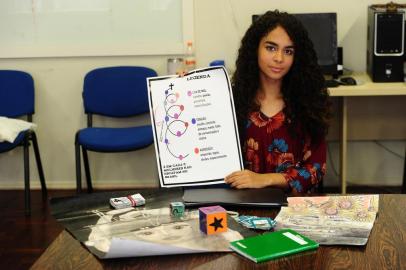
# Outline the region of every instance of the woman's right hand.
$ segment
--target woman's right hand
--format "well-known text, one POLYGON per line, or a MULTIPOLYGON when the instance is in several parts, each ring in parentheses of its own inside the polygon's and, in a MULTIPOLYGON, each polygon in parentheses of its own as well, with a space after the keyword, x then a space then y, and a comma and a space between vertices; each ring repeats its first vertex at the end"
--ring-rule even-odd
POLYGON ((261 174, 253 172, 249 170, 244 170, 240 171, 236 171, 225 177, 225 182, 231 186, 231 187, 239 189, 250 188, 263 188, 271 185, 271 181, 269 175, 267 174, 261 174))

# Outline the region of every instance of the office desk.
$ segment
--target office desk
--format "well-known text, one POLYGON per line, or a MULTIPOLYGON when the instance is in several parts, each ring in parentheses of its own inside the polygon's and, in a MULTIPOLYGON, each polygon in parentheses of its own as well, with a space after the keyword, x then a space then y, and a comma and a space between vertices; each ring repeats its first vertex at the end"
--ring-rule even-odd
MULTIPOLYGON (((404 210, 406 206, 406 195, 380 195, 379 213, 366 246, 321 246, 318 250, 257 264, 234 253, 215 253, 150 257, 102 260, 96 258, 66 231, 62 232, 35 263, 32 269, 125 269, 163 269, 167 270, 174 269, 306 269, 406 269, 406 216, 404 210)), ((276 217, 278 209, 247 209, 241 209, 240 213, 263 216, 276 217)))
POLYGON ((340 171, 341 191, 342 195, 346 193, 347 167, 347 98, 357 96, 383 96, 406 95, 406 83, 402 82, 394 83, 374 83, 366 73, 354 73, 353 77, 362 82, 362 85, 346 86, 340 86, 336 88, 330 88, 329 91, 331 97, 340 97, 340 171))

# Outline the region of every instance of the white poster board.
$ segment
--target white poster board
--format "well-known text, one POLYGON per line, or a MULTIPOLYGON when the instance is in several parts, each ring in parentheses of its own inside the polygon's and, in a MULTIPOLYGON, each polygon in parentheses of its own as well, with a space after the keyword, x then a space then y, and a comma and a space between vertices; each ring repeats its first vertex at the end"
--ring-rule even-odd
POLYGON ((233 101, 231 85, 225 68, 221 66, 195 70, 182 77, 172 76, 148 78, 149 102, 156 154, 160 180, 160 186, 165 187, 203 185, 224 183, 224 177, 234 171, 243 170, 243 165, 233 101))

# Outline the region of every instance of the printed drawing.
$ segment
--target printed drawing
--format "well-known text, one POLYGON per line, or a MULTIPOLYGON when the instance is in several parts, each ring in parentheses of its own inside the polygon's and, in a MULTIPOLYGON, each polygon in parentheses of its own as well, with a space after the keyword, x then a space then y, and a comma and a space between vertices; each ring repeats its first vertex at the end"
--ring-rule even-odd
MULTIPOLYGON (((159 254, 164 254, 171 253, 173 249, 180 253, 212 252, 215 251, 229 251, 228 244, 231 241, 242 239, 242 235, 237 231, 230 229, 226 232, 218 235, 208 236, 200 232, 198 210, 186 211, 184 216, 180 217, 175 217, 170 214, 170 208, 166 207, 154 209, 138 209, 130 208, 114 210, 103 212, 96 210, 92 212, 100 217, 96 224, 86 226, 82 229, 90 230, 89 239, 83 243, 89 248, 104 253, 106 257, 110 257, 109 253, 115 253, 114 239, 118 239, 123 240, 131 245, 131 241, 140 247, 144 244, 157 244, 161 249, 159 254)), ((151 255, 158 251, 150 249, 151 255)), ((140 256, 135 251, 131 256, 140 256)))
POLYGON ((302 233, 322 245, 366 245, 369 235, 374 223, 378 209, 379 203, 379 195, 355 195, 353 196, 334 196, 312 197, 288 197, 288 207, 283 207, 275 219, 277 222, 276 229, 290 228, 302 233))
POLYGON ((289 207, 293 213, 307 213, 315 215, 328 216, 326 217, 338 216, 354 221, 358 220, 371 221, 375 220, 375 213, 378 212, 379 202, 379 195, 356 195, 354 196, 331 196, 309 197, 288 197, 288 203, 289 207))
POLYGON ((238 132, 233 103, 231 87, 226 70, 222 67, 212 67, 208 68, 195 70, 182 77, 174 76, 152 77, 148 78, 148 92, 149 104, 158 172, 161 187, 192 186, 224 183, 224 176, 233 171, 239 170, 243 168, 238 132))
MULTIPOLYGON (((175 86, 174 83, 170 83, 169 88, 164 91, 165 97, 163 105, 163 118, 159 113, 159 107, 154 111, 156 122, 156 126, 160 128, 159 134, 159 141, 164 143, 168 152, 176 159, 182 160, 188 157, 190 153, 178 153, 176 150, 176 144, 180 143, 182 142, 182 138, 186 133, 189 127, 196 124, 196 119, 194 118, 190 119, 190 121, 185 120, 181 117, 185 110, 185 106, 178 103, 181 93, 175 91, 173 87, 175 86)), ((197 155, 199 151, 199 148, 195 147, 193 150, 197 155)), ((188 91, 186 96, 191 97, 192 96, 192 92, 188 91)))

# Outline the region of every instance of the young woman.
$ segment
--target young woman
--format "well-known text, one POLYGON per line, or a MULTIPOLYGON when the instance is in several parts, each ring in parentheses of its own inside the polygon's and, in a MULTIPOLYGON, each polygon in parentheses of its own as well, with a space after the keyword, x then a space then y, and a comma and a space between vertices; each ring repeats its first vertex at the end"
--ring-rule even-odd
POLYGON ((326 170, 326 145, 325 138, 328 128, 328 121, 330 117, 330 100, 324 84, 324 78, 318 65, 315 51, 304 27, 294 16, 277 11, 269 11, 260 17, 250 26, 242 40, 236 63, 236 69, 233 79, 233 89, 237 118, 246 167, 243 171, 233 172, 224 179, 233 188, 259 188, 271 186, 281 188, 294 194, 311 192, 322 179, 326 170))

